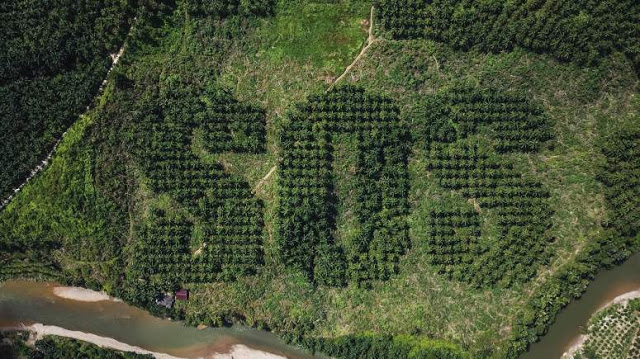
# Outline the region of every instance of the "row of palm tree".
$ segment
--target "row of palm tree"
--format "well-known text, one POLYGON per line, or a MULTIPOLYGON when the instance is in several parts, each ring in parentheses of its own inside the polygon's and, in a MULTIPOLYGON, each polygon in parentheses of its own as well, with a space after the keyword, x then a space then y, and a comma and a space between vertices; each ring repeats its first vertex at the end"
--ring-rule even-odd
POLYGON ((30 176, 32 170, 39 166, 65 130, 72 124, 91 102, 111 65, 109 55, 118 51, 128 31, 134 10, 131 2, 121 1, 108 2, 95 0, 74 1, 70 0, 36 2, 28 0, 13 0, 0 3, 2 41, 0 41, 0 115, 3 129, 0 133, 0 168, 0 198, 5 199, 30 176))
MULTIPOLYGON (((435 112, 447 120, 457 123, 457 129, 452 127, 449 131, 456 132, 456 139, 440 142, 434 137, 428 144, 427 169, 436 182, 443 188, 457 191, 463 198, 472 198, 484 210, 489 209, 499 229, 493 238, 482 238, 479 215, 472 209, 434 209, 427 220, 427 231, 424 240, 427 246, 428 260, 448 277, 478 285, 508 285, 531 278, 540 264, 546 262, 548 245, 552 240, 548 233, 551 223, 551 211, 547 203, 550 195, 539 181, 527 179, 509 163, 502 160, 498 153, 513 151, 537 151, 542 141, 550 137, 546 121, 526 99, 517 94, 512 99, 503 94, 488 91, 462 88, 435 96, 443 101, 459 101, 446 104, 450 110, 435 112), (488 146, 491 144, 463 138, 473 133, 484 123, 494 130, 494 151, 488 146), (532 107, 528 116, 511 109, 532 107), (516 126, 508 121, 519 121, 516 126), (490 102, 496 100, 496 105, 492 106, 490 102), (493 270, 477 270, 485 267, 493 270)), ((426 126, 442 126, 435 121, 426 126)))
POLYGON ((522 0, 505 2, 495 1, 480 2, 468 0, 435 0, 429 1, 379 0, 377 5, 379 18, 385 30, 397 39, 429 38, 445 42, 458 49, 468 50, 472 48, 487 52, 501 52, 519 46, 536 52, 549 53, 562 61, 574 61, 584 64, 593 64, 615 51, 624 52, 636 66, 640 63, 640 5, 636 0, 568 1, 547 0, 541 1, 528 1, 522 0))
POLYGON ((612 212, 611 225, 626 236, 633 236, 640 232, 640 130, 635 128, 617 131, 605 139, 601 145, 602 151, 606 159, 597 177, 605 186, 605 197, 609 208, 612 212))
POLYGON ((408 248, 408 227, 404 218, 408 210, 408 135, 399 118, 399 110, 389 98, 368 94, 361 88, 348 86, 335 89, 325 94, 310 96, 307 103, 298 105, 279 135, 282 152, 278 182, 277 238, 283 263, 303 270, 317 283, 329 285, 343 285, 346 280, 361 284, 372 280, 388 278, 396 269, 399 256, 408 248), (352 132, 358 137, 356 173, 354 177, 356 183, 354 212, 361 234, 352 242, 337 246, 333 239, 336 199, 333 192, 332 155, 333 150, 332 137, 352 132))
POLYGON ((229 92, 215 91, 208 87, 200 90, 192 84, 182 84, 186 86, 170 86, 159 93, 153 116, 143 116, 138 125, 139 141, 136 154, 155 192, 169 194, 188 210, 191 220, 171 219, 161 212, 154 213, 147 226, 141 230, 132 259, 131 272, 145 279, 166 280, 177 282, 204 282, 216 280, 231 280, 256 271, 263 263, 263 204, 253 195, 247 182, 226 173, 221 165, 205 163, 192 152, 194 129, 201 127, 203 135, 204 147, 212 152, 232 150, 242 152, 255 152, 264 146, 264 109, 238 102, 229 92), (197 225, 201 238, 196 244, 194 231, 197 225))

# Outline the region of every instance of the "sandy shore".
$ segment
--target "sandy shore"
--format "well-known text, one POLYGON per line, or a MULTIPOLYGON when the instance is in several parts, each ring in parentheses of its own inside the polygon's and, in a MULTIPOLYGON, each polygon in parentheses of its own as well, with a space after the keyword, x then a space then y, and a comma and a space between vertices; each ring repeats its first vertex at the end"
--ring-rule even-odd
POLYGON ((117 301, 121 300, 111 297, 104 292, 99 292, 83 288, 77 287, 54 287, 53 290, 54 295, 63 298, 77 301, 90 302, 106 301, 108 300, 117 301))
POLYGON ((615 303, 620 303, 625 304, 630 300, 640 298, 640 289, 638 290, 637 290, 625 293, 613 299, 613 300, 602 307, 603 308, 615 303))
POLYGON ((47 335, 52 335, 70 338, 84 341, 92 343, 102 347, 114 349, 122 351, 133 352, 140 354, 150 354, 159 359, 182 359, 168 354, 152 352, 139 347, 120 342, 114 339, 83 332, 70 330, 55 326, 45 325, 38 323, 32 325, 14 328, 12 329, 23 330, 27 330, 35 333, 36 337, 35 340, 38 340, 47 335))
MULTIPOLYGON (((88 342, 102 347, 109 348, 121 351, 133 352, 140 354, 149 354, 159 359, 187 359, 165 353, 155 352, 121 342, 111 338, 99 336, 94 334, 70 330, 55 326, 45 325, 39 323, 31 325, 4 329, 19 330, 27 330, 35 333, 34 341, 38 340, 47 335, 52 335, 70 338, 88 342)), ((213 353, 201 358, 204 359, 286 359, 285 357, 253 349, 241 344, 235 344, 229 353, 213 353)))
POLYGON ((224 354, 216 354, 211 358, 216 359, 286 359, 285 357, 266 352, 256 350, 248 347, 244 345, 234 345, 230 353, 224 354))
POLYGON ((571 347, 564 353, 561 359, 573 359, 575 354, 579 351, 587 340, 589 336, 585 334, 581 334, 573 343, 571 347))

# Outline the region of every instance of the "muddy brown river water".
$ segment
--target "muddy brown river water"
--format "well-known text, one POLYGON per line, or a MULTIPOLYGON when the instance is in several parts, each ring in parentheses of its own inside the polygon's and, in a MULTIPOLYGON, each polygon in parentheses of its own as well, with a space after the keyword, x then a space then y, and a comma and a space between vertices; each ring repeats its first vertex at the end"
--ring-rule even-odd
POLYGON ((119 301, 110 300, 93 302, 86 302, 62 298, 55 295, 52 290, 58 284, 52 283, 17 281, 10 281, 0 285, 0 327, 11 327, 23 324, 28 325, 38 323, 56 326, 70 330, 94 334, 154 352, 163 353, 185 358, 195 358, 211 356, 216 353, 228 353, 234 345, 241 344, 251 348, 293 359, 311 359, 320 357, 313 356, 298 348, 286 345, 274 333, 236 326, 229 328, 208 328, 201 330, 186 326, 182 323, 157 318, 140 309, 131 306, 119 301))
MULTIPOLYGON (((234 345, 240 344, 255 349, 293 359, 318 359, 322 356, 313 356, 298 348, 286 345, 275 334, 243 327, 198 329, 185 326, 181 323, 156 318, 144 311, 119 301, 109 300, 86 302, 62 298, 54 294, 55 283, 11 281, 0 284, 0 327, 39 323, 56 326, 70 330, 94 334, 154 352, 163 353, 185 358, 207 357, 217 353, 228 353, 234 345)), ((592 314, 619 295, 640 289, 640 253, 618 267, 598 274, 581 299, 573 302, 559 314, 556 320, 542 340, 532 345, 522 359, 558 359, 575 343, 592 314)))
POLYGON ((600 272, 580 299, 571 303, 561 311, 545 336, 538 342, 532 345, 527 353, 523 355, 520 359, 559 359, 569 348, 575 344, 586 327, 590 318, 594 313, 620 295, 640 289, 640 254, 636 254, 621 265, 611 270, 600 272))

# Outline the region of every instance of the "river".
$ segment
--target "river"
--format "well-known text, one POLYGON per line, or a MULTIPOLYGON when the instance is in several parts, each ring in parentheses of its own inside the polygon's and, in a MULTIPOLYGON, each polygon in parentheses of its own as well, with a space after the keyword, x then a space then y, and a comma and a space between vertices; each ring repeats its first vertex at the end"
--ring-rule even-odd
POLYGON ((319 358, 282 342, 276 335, 268 332, 237 326, 229 328, 208 328, 200 330, 193 327, 186 327, 183 323, 157 318, 140 309, 128 305, 120 301, 108 300, 93 302, 86 302, 63 298, 55 295, 53 289, 58 284, 52 283, 17 281, 10 281, 0 285, 0 327, 11 327, 23 324, 28 325, 38 323, 98 335, 150 351, 185 358, 210 357, 217 353, 229 353, 234 346, 239 344, 258 350, 293 359, 306 359, 319 358))
POLYGON ((586 327, 591 316, 618 296, 633 291, 640 289, 640 254, 636 254, 621 265, 609 270, 599 273, 591 283, 582 297, 578 300, 571 303, 561 311, 545 336, 538 342, 532 345, 527 353, 523 355, 520 359, 559 359, 571 347, 575 344, 586 327))
MULTIPOLYGON (((236 345, 241 344, 251 348, 293 359, 311 359, 320 357, 311 355, 299 349, 285 344, 276 336, 267 332, 243 327, 198 329, 184 326, 181 322, 175 322, 154 317, 144 311, 119 301, 109 300, 85 302, 55 296, 53 289, 57 284, 19 281, 10 281, 0 285, 0 327, 39 323, 56 326, 70 330, 90 333, 158 353, 164 353, 183 358, 195 358, 211 356, 216 353, 227 353, 236 345)), ((577 340, 592 314, 621 294, 640 289, 640 254, 636 254, 619 267, 599 273, 582 297, 568 305, 558 316, 546 335, 538 342, 532 345, 529 351, 520 359, 559 359, 577 340)))

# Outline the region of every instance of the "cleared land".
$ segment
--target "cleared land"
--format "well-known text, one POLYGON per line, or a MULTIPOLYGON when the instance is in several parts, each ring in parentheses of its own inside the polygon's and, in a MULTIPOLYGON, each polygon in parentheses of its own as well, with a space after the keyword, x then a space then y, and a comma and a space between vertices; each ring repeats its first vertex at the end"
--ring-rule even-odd
MULTIPOLYGON (((457 47, 421 34, 410 40, 398 39, 377 21, 370 41, 370 2, 279 1, 233 14, 212 14, 179 1, 177 8, 159 7, 139 18, 128 50, 109 82, 98 106, 80 119, 63 139, 51 164, 0 215, 0 260, 7 264, 2 277, 63 278, 76 284, 102 290, 159 314, 185 319, 188 324, 220 325, 239 322, 276 331, 286 338, 345 357, 358 357, 360 352, 340 352, 341 348, 410 350, 438 348, 472 357, 512 357, 543 333, 557 311, 584 288, 595 271, 627 257, 638 242, 637 229, 627 233, 611 205, 612 198, 629 207, 629 222, 637 219, 629 189, 609 186, 602 174, 607 165, 638 169, 634 164, 607 154, 605 139, 636 127, 640 110, 637 73, 630 55, 612 50, 593 63, 561 62, 553 54, 535 53, 513 45, 498 53, 457 47), (390 175, 395 143, 368 126, 384 120, 405 125, 411 134, 406 161, 397 163, 397 178, 390 175), (158 291, 177 286, 190 287, 191 299, 167 312, 150 302, 158 291), (337 99, 344 86, 326 94, 326 89, 353 63, 341 82, 380 100, 363 109, 357 101, 337 99), (298 236, 281 236, 283 227, 293 210, 307 208, 299 216, 312 224, 298 236), (292 178, 306 178, 284 190, 310 200, 283 212, 283 184, 292 178), (317 264, 324 258, 340 258, 346 269, 330 275, 317 264), (324 125, 364 126, 368 132, 326 132, 324 125), (297 151, 294 157, 283 145, 288 132, 297 151), (408 241, 375 241, 381 238, 400 238, 406 228, 408 241), (398 195, 393 189, 405 180, 408 192, 398 195), (283 178, 284 160, 296 176, 283 178), (527 200, 519 212, 511 198, 527 200), (296 117, 295 111, 308 106, 308 116, 296 117), (288 255, 282 247, 299 240, 288 255), (406 200, 407 213, 396 214, 406 200), (302 247, 297 260, 286 260, 302 247)), ((629 182, 613 176, 610 183, 629 182)))

